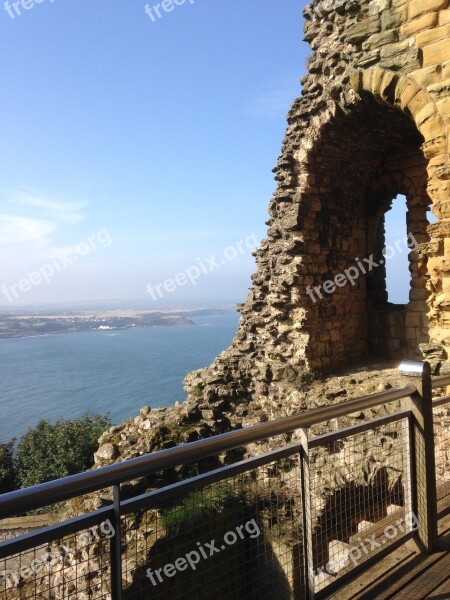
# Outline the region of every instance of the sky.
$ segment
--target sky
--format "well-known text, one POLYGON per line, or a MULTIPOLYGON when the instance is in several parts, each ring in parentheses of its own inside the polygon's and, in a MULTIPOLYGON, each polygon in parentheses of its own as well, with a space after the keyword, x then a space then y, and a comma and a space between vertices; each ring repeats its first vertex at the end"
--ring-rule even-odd
POLYGON ((143 300, 148 307, 183 302, 234 303, 245 299, 255 267, 251 252, 266 234, 267 207, 275 186, 272 170, 280 153, 289 107, 299 94, 309 48, 302 40, 302 11, 306 1, 277 3, 272 0, 186 0, 166 13, 140 0, 107 3, 94 0, 23 0, 0 6, 0 78, 4 110, 0 114, 0 307, 72 302, 143 300))

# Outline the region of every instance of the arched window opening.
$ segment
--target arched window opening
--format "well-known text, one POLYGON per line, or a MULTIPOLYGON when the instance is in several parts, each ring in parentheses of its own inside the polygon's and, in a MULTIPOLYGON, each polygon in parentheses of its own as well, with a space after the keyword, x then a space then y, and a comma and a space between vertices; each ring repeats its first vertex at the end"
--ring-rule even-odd
POLYGON ((429 224, 433 224, 437 222, 439 220, 430 208, 427 212, 427 219, 429 224))
POLYGON ((408 255, 411 250, 408 246, 409 241, 408 236, 411 232, 408 231, 407 222, 407 206, 405 196, 399 195, 394 200, 391 209, 385 214, 385 257, 386 279, 386 287, 389 303, 403 305, 408 304, 411 284, 411 274, 409 268, 409 260, 408 255))

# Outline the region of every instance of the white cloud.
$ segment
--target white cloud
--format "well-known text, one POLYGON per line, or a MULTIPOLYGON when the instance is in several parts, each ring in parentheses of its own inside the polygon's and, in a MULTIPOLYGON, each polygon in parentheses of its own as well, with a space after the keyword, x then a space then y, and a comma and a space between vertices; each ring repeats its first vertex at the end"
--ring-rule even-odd
POLYGON ((0 214, 0 245, 5 245, 20 244, 30 242, 46 243, 48 235, 54 232, 57 228, 55 223, 48 221, 28 218, 15 215, 0 214))
POLYGON ((84 219, 84 215, 79 211, 87 205, 84 203, 72 203, 44 198, 37 194, 20 191, 14 191, 12 192, 5 192, 4 196, 6 200, 17 205, 25 206, 39 209, 42 212, 49 218, 56 221, 71 224, 76 224, 84 219))
POLYGON ((85 218, 81 211, 87 204, 61 201, 48 198, 46 194, 30 190, 4 191, 0 192, 0 197, 11 209, 14 205, 14 215, 10 210, 0 213, 0 245, 35 245, 34 252, 37 246, 42 247, 49 246, 51 242, 50 236, 64 225, 74 225, 79 223, 85 218))

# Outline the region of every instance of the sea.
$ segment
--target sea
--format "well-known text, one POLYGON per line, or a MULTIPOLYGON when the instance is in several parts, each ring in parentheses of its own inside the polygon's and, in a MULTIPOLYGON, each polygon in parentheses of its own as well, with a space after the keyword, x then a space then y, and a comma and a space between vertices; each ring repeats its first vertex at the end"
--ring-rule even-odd
POLYGON ((239 314, 227 314, 192 318, 194 326, 135 328, 124 330, 69 333, 0 340, 0 443, 14 438, 18 439, 42 418, 54 423, 58 418, 71 419, 81 416, 87 411, 93 414, 109 414, 112 422, 116 424, 137 415, 141 407, 147 405, 153 408, 170 406, 187 398, 182 383, 187 372, 208 366, 218 354, 228 347, 237 330, 239 314))

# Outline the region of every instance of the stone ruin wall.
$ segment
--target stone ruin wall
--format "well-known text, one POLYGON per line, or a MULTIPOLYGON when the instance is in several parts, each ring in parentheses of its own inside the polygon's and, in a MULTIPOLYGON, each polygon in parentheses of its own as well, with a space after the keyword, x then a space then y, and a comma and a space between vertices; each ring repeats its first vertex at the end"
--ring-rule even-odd
POLYGON ((256 253, 257 270, 246 303, 240 306, 241 322, 232 347, 220 356, 210 368, 187 376, 186 391, 202 391, 205 399, 245 397, 270 402, 283 399, 288 388, 299 387, 312 375, 327 374, 367 356, 420 359, 430 354, 446 373, 450 340, 450 263, 446 255, 450 250, 450 169, 449 165, 450 81, 450 0, 324 0, 313 3, 305 11, 305 37, 312 49, 301 95, 288 113, 288 127, 275 173, 277 188, 269 206, 268 235, 256 253), (307 286, 318 286, 372 254, 379 262, 384 244, 384 215, 397 195, 407 196, 407 229, 421 245, 409 254, 411 277, 410 301, 405 307, 388 304, 383 266, 357 279, 355 287, 348 284, 314 302, 307 292, 307 286), (430 226, 428 218, 430 208, 438 220, 430 226))

